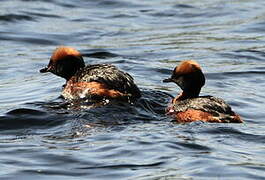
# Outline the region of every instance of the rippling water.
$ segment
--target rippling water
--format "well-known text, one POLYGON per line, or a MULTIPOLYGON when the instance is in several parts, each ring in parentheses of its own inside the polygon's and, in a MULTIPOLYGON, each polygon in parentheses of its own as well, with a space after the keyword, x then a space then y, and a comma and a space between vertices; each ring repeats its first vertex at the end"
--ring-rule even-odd
POLYGON ((0 177, 4 179, 156 179, 235 179, 265 179, 265 172, 265 126, 264 115, 265 83, 264 79, 265 69, 265 0, 237 0, 233 1, 219 0, 181 0, 177 1, 163 0, 150 1, 136 0, 78 0, 74 1, 52 0, 2 0, 0 8, 0 99, 1 103, 0 108, 0 177), (39 74, 39 69, 46 65, 52 52, 59 44, 72 46, 84 53, 86 63, 111 63, 132 74, 143 93, 143 97, 134 105, 116 104, 94 109, 79 108, 65 103, 59 96, 64 80, 50 74, 39 74), (177 124, 163 114, 170 98, 180 91, 175 84, 163 84, 161 80, 169 75, 176 64, 184 59, 196 59, 206 72, 207 82, 201 93, 205 95, 214 95, 224 99, 244 118, 245 124, 211 124, 199 122, 187 124, 177 124))

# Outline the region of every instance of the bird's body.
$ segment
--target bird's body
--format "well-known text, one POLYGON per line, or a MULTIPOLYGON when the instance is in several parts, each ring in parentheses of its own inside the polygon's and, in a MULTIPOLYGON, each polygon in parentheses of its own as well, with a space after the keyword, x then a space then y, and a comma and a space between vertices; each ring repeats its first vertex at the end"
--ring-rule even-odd
POLYGON ((205 83, 205 78, 202 72, 201 68, 197 62, 190 60, 186 61, 182 61, 179 66, 175 68, 170 78, 164 80, 164 82, 174 82, 181 87, 183 91, 181 94, 174 98, 166 110, 166 114, 171 116, 178 122, 186 122, 199 121, 221 123, 239 123, 243 122, 239 115, 232 111, 231 107, 222 99, 211 96, 199 96, 201 88, 205 83))
POLYGON ((84 99, 94 99, 98 100, 107 99, 118 99, 130 101, 130 102, 135 100, 141 96, 141 92, 137 86, 134 82, 133 78, 127 73, 120 70, 113 65, 107 64, 101 64, 87 65, 86 67, 81 54, 75 49, 68 47, 63 46, 56 49, 51 57, 48 67, 40 70, 41 73, 50 72, 67 80, 63 88, 62 95, 65 99, 69 100, 84 99))

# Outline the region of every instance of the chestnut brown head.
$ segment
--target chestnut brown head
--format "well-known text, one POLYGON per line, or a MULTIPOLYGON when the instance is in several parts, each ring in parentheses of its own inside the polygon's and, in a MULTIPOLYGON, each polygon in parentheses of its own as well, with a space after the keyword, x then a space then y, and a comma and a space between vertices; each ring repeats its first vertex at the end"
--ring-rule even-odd
POLYGON ((40 70, 41 73, 50 72, 54 74, 64 78, 67 80, 68 80, 80 69, 86 66, 83 59, 81 53, 73 48, 64 46, 60 46, 62 47, 58 47, 53 53, 50 59, 48 66, 40 70))
POLYGON ((166 83, 169 82, 173 82, 177 84, 184 92, 190 93, 194 93, 194 96, 198 96, 201 89, 201 87, 203 87, 205 83, 205 77, 200 66, 196 61, 190 60, 185 60, 180 63, 179 66, 175 67, 170 78, 164 80, 162 81, 166 83))

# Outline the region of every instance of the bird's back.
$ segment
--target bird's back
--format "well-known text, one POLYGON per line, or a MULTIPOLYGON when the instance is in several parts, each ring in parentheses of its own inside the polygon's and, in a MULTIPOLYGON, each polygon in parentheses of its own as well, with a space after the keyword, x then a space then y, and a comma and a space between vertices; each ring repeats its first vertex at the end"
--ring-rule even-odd
POLYGON ((199 96, 201 97, 185 99, 185 100, 176 101, 174 105, 173 105, 168 108, 168 113, 175 116, 179 121, 183 121, 187 122, 199 120, 210 122, 233 122, 238 123, 242 122, 241 118, 237 114, 233 112, 230 106, 223 100, 222 99, 211 96, 199 96))
POLYGON ((108 87, 110 89, 116 90, 122 93, 127 94, 128 94, 134 98, 139 98, 141 95, 140 91, 136 84, 134 83, 134 79, 127 73, 120 70, 116 67, 114 65, 106 64, 95 64, 93 65, 89 65, 85 67, 80 70, 74 75, 73 80, 76 82, 97 82, 102 83, 108 87))

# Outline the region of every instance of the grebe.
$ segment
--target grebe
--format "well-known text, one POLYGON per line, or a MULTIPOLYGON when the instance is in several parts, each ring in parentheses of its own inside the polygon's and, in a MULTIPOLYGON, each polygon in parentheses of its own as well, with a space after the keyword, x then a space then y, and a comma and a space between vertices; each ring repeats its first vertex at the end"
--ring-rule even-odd
POLYGON ((113 65, 107 64, 101 64, 87 65, 86 67, 83 58, 80 52, 70 47, 63 46, 56 48, 50 59, 48 66, 40 70, 41 74, 42 73, 50 72, 67 80, 63 88, 62 95, 65 99, 70 100, 74 100, 86 98, 87 99, 94 99, 98 100, 107 99, 119 99, 128 101, 132 102, 141 96, 141 92, 135 83, 131 75, 118 69, 118 68, 113 65))
POLYGON ((205 83, 205 77, 200 66, 196 61, 190 60, 183 61, 174 69, 171 77, 162 81, 166 83, 169 82, 173 82, 177 84, 183 91, 181 94, 174 98, 169 106, 166 110, 166 113, 174 118, 178 122, 182 123, 196 121, 200 121, 218 123, 242 123, 243 121, 238 114, 232 111, 231 107, 226 103, 222 99, 211 96, 199 96, 201 89, 205 83))

